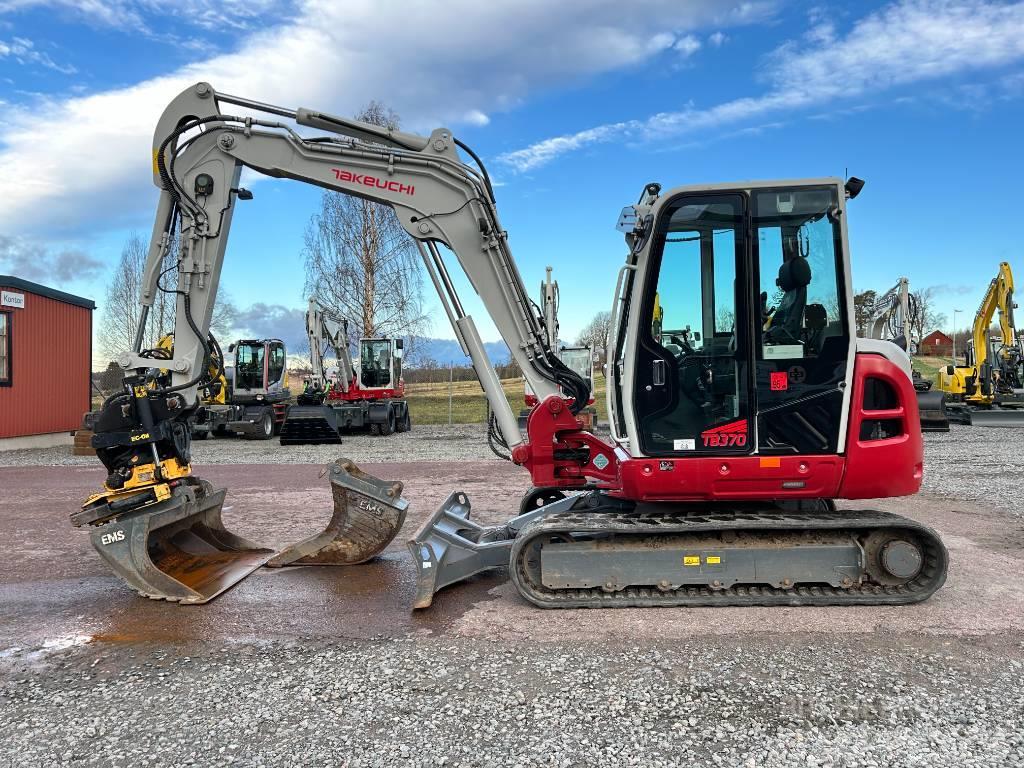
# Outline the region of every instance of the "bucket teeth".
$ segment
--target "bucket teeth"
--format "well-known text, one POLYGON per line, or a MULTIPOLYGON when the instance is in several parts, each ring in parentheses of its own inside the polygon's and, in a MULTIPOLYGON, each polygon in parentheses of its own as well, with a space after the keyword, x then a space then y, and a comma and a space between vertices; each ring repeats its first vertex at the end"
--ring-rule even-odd
POLYGON ((96 550, 118 576, 143 596, 188 604, 202 604, 211 600, 263 565, 274 553, 228 531, 220 518, 226 490, 216 489, 203 481, 181 485, 174 489, 169 498, 108 519, 100 525, 89 525, 91 542, 96 550))
POLYGON ((351 565, 364 562, 381 553, 395 537, 403 525, 409 503, 401 496, 403 488, 402 482, 380 480, 361 470, 349 459, 340 459, 329 466, 329 472, 334 504, 331 520, 324 531, 287 548, 267 563, 271 567, 291 565, 351 565))

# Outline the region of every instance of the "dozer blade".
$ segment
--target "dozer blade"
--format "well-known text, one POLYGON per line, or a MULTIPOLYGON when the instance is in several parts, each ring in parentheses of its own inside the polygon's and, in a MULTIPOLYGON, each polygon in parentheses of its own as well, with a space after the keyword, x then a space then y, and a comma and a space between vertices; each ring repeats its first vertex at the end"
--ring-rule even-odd
POLYGON ((489 569, 508 566, 514 541, 520 529, 531 521, 544 514, 569 508, 576 500, 575 496, 559 500, 530 512, 518 516, 501 525, 482 526, 469 519, 471 504, 466 494, 457 491, 452 493, 436 512, 426 520, 408 544, 417 573, 417 591, 413 608, 420 609, 430 607, 435 592, 489 569))
POLYGON ((341 440, 338 429, 337 413, 329 406, 296 406, 290 407, 279 433, 280 445, 323 444, 341 444, 341 440))
POLYGON ((395 537, 403 525, 409 504, 401 495, 403 487, 401 482, 380 480, 361 470, 349 459, 339 459, 329 467, 334 509, 330 522, 324 531, 287 548, 267 563, 271 567, 291 565, 352 565, 364 562, 381 553, 395 537))
POLYGON ((226 530, 220 517, 226 490, 216 489, 204 481, 176 487, 169 498, 111 518, 107 521, 89 528, 92 545, 118 576, 144 597, 179 602, 183 604, 202 604, 211 600, 263 565, 274 553, 226 530))
POLYGON ((979 408, 969 410, 970 425, 974 426, 991 427, 1024 427, 1024 409, 1010 408, 979 408))
POLYGON ((918 391, 917 397, 921 428, 923 432, 950 432, 950 421, 947 413, 944 393, 940 391, 918 391))

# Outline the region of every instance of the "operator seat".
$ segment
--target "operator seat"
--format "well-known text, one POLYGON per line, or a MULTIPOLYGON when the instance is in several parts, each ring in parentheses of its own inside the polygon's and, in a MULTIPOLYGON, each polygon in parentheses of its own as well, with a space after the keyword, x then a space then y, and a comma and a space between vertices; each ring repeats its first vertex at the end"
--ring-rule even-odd
POLYGON ((811 281, 811 270, 807 259, 801 256, 795 256, 783 262, 780 267, 776 283, 784 292, 783 297, 775 311, 770 328, 765 334, 765 341, 774 344, 799 343, 801 339, 802 324, 806 307, 807 287, 811 281))

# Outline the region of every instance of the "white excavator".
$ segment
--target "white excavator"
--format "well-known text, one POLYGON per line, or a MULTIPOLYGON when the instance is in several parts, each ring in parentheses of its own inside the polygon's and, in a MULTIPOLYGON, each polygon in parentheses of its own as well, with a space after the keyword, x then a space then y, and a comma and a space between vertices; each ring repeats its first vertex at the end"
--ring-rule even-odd
MULTIPOLYGON (((540 300, 539 307, 549 347, 557 350, 559 357, 564 364, 584 379, 593 396, 594 377, 593 352, 592 347, 585 345, 565 345, 560 343, 558 312, 560 304, 560 293, 557 281, 552 278, 553 267, 547 265, 544 280, 541 284, 539 294, 540 300)), ((519 416, 519 428, 524 431, 530 411, 540 402, 528 383, 524 378, 524 402, 527 407, 521 410, 519 416)), ((587 431, 594 432, 597 420, 597 413, 593 405, 594 400, 592 396, 586 407, 576 413, 587 431)))
MULTIPOLYGON (((919 491, 924 450, 907 354, 892 344, 854 337, 846 202, 860 192, 863 181, 828 178, 663 188, 649 183, 618 218, 627 248, 613 297, 608 373, 609 441, 583 431, 575 413, 589 401, 588 385, 551 348, 512 256, 489 177, 477 155, 444 127, 422 137, 308 109, 288 109, 218 92, 201 82, 173 99, 156 125, 153 180, 161 194, 140 298, 145 311, 156 298, 163 255, 174 238, 181 243, 174 347, 169 386, 152 382, 142 340, 118 359, 126 374, 124 392, 107 403, 96 422, 95 448, 109 475, 104 487, 72 517, 115 571, 146 596, 203 603, 274 555, 231 536, 203 538, 202 529, 217 521, 225 493, 192 473, 186 422, 208 373, 209 327, 233 214, 243 167, 388 204, 416 243, 460 344, 471 359, 493 413, 491 437, 540 489, 574 492, 493 527, 471 521, 469 498, 457 489, 408 541, 418 578, 414 608, 429 605, 436 591, 487 568, 506 567, 520 596, 543 608, 726 605, 898 605, 923 601, 945 582, 947 551, 932 529, 902 516, 872 510, 836 508, 833 500, 905 496, 919 491), (452 251, 539 400, 523 434, 448 273, 442 247, 452 251)), ((341 461, 334 466, 335 498, 367 515, 403 503, 400 484, 386 484, 341 461)), ((546 217, 566 227, 575 214, 568 206, 546 217)))
POLYGON ((384 436, 410 430, 412 425, 408 404, 404 397, 404 380, 402 374, 403 339, 363 338, 359 340, 358 366, 353 366, 349 350, 349 322, 323 306, 315 299, 310 299, 306 317, 307 336, 310 348, 312 371, 296 404, 289 409, 280 431, 281 445, 302 444, 341 443, 340 430, 369 430, 371 434, 384 436), (333 350, 337 366, 337 376, 329 376, 325 366, 325 356, 328 348, 333 350))
MULTIPOLYGON (((915 330, 920 309, 914 296, 910 291, 908 278, 900 277, 895 285, 875 299, 868 311, 865 333, 866 338, 890 341, 914 356, 921 340, 915 330)), ((917 396, 922 432, 950 432, 944 392, 932 388, 932 382, 926 380, 915 370, 911 375, 917 396)))

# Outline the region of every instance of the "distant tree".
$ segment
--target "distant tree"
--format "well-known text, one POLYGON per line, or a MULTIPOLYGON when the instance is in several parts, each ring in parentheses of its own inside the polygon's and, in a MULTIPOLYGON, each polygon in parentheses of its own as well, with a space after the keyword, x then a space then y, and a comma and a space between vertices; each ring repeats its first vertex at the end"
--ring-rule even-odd
POLYGON ((602 311, 597 313, 589 323, 579 333, 576 343, 580 345, 590 346, 598 358, 599 364, 603 365, 606 361, 606 352, 608 336, 610 331, 611 315, 610 311, 602 311))
POLYGON ((866 336, 868 329, 868 325, 872 316, 872 310, 877 299, 877 292, 873 290, 860 291, 854 295, 854 308, 856 331, 856 335, 861 337, 866 336))
MULTIPOLYGON (((401 337, 420 334, 428 322, 422 307, 422 270, 418 250, 390 207, 338 192, 323 192, 318 212, 311 217, 304 235, 304 254, 307 294, 317 299, 325 306, 349 320, 353 341, 361 336, 401 337)), ((383 104, 373 100, 355 119, 394 129, 399 126, 399 116, 383 104)))
POLYGON ((913 335, 918 339, 922 339, 933 330, 942 326, 946 323, 946 316, 936 309, 936 291, 934 287, 929 287, 911 292, 916 306, 916 312, 911 312, 911 324, 913 335))
POLYGON ((146 259, 146 247, 139 235, 133 231, 129 236, 124 245, 107 288, 97 335, 98 346, 102 355, 109 360, 113 360, 122 353, 132 349, 141 316, 140 297, 142 274, 146 259))

